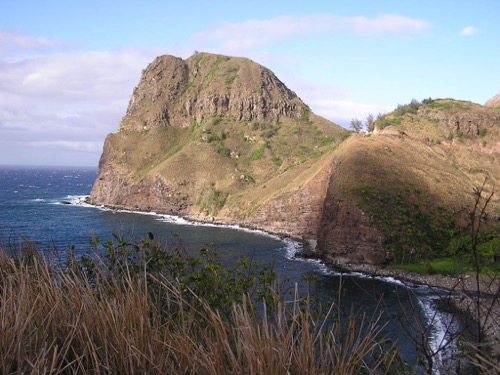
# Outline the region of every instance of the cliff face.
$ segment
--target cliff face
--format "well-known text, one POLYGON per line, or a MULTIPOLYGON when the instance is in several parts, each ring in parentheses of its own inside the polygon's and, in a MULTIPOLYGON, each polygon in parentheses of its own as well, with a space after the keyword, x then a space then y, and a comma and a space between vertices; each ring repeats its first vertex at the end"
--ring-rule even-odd
POLYGON ((247 59, 201 53, 197 53, 185 61, 172 56, 162 56, 154 60, 144 72, 139 84, 134 91, 126 114, 120 126, 120 130, 140 130, 156 126, 166 126, 189 127, 194 120, 200 123, 207 117, 216 116, 230 117, 236 120, 247 121, 257 120, 274 122, 283 117, 298 118, 309 108, 274 75, 270 70, 247 59))
MULTIPOLYGON (((327 258, 342 258, 352 262, 379 264, 390 260, 400 247, 410 251, 422 234, 430 231, 425 222, 438 226, 445 216, 441 211, 450 212, 457 223, 466 221, 468 195, 486 173, 493 182, 499 182, 498 113, 485 107, 445 101, 434 101, 409 114, 387 116, 380 132, 369 136, 354 134, 316 115, 268 69, 247 59, 200 53, 185 60, 171 56, 159 56, 144 71, 117 132, 107 136, 99 166, 99 174, 91 193, 90 202, 97 205, 177 215, 196 220, 236 223, 303 239, 316 246, 317 254, 327 258)), ((500 202, 494 201, 493 207, 500 216, 500 202)))

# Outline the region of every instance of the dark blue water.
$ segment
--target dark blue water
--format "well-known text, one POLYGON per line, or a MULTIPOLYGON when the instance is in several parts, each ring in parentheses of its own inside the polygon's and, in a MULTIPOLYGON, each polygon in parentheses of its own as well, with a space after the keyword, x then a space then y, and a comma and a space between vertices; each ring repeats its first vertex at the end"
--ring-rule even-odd
POLYGON ((181 242, 188 252, 195 256, 201 247, 215 247, 220 257, 228 261, 245 256, 250 256, 267 262, 271 262, 284 274, 289 275, 291 279, 299 279, 304 272, 313 271, 317 267, 312 263, 299 263, 286 256, 295 246, 294 242, 284 240, 261 233, 216 226, 197 225, 172 217, 111 210, 93 207, 83 203, 85 197, 89 194, 97 174, 96 168, 61 168, 15 167, 0 167, 0 237, 3 243, 19 241, 24 238, 36 244, 38 249, 51 253, 55 248, 59 252, 67 251, 69 245, 73 245, 77 254, 82 254, 92 249, 90 242, 93 236, 97 236, 101 241, 112 238, 112 233, 129 238, 142 239, 151 231, 159 239, 169 242, 181 242))
MULTIPOLYGON (((73 245, 76 253, 82 254, 92 249, 90 242, 93 235, 103 240, 112 238, 112 233, 139 239, 151 232, 164 241, 181 241, 187 252, 194 256, 201 247, 214 246, 223 261, 233 263, 240 257, 248 256, 261 261, 274 264, 279 276, 304 286, 303 274, 314 274, 316 278, 311 290, 326 302, 340 299, 345 310, 360 314, 365 313, 369 316, 383 313, 382 321, 388 324, 384 331, 388 338, 397 343, 403 357, 409 362, 414 363, 416 355, 414 346, 400 329, 397 317, 415 316, 417 308, 427 318, 434 313, 433 301, 436 297, 426 288, 409 287, 395 281, 385 280, 357 275, 340 275, 329 270, 318 261, 297 260, 292 255, 300 248, 300 244, 261 233, 226 227, 196 225, 179 219, 166 216, 117 211, 89 206, 83 203, 84 198, 89 194, 97 174, 97 168, 22 167, 0 166, 0 244, 15 243, 27 238, 36 244, 41 251, 66 253, 69 245, 73 245)), ((440 325, 447 316, 443 316, 435 322, 432 332, 436 343, 444 336, 440 325)))

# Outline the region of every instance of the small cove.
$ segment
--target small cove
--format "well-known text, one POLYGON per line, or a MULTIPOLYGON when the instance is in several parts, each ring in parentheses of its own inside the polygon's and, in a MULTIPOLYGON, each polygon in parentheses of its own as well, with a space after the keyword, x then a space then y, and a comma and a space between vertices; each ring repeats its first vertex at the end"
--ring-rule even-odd
MULTIPOLYGON (((445 314, 436 314, 436 294, 424 286, 406 285, 394 279, 372 277, 362 274, 340 274, 317 260, 296 258, 295 253, 300 250, 300 243, 261 232, 239 228, 193 223, 178 218, 150 213, 140 213, 106 209, 82 204, 84 198, 89 192, 96 175, 96 169, 68 168, 18 168, 10 167, 0 169, 0 187, 3 194, 0 200, 1 239, 4 243, 17 240, 25 235, 41 249, 56 249, 63 256, 68 250, 68 245, 73 245, 77 255, 91 250, 90 241, 94 235, 102 240, 110 239, 113 232, 128 238, 142 239, 150 232, 154 233, 155 237, 176 246, 181 246, 190 255, 196 255, 201 247, 212 247, 216 249, 221 260, 229 267, 242 257, 248 257, 274 266, 280 277, 305 288, 304 275, 314 275, 314 281, 310 284, 311 292, 327 304, 333 301, 341 301, 342 310, 348 313, 352 312, 360 316, 364 314, 369 317, 382 313, 382 321, 387 324, 384 330, 385 337, 396 343, 404 359, 413 364, 416 357, 415 348, 402 331, 400 325, 417 313, 421 315, 424 325, 429 317, 435 317, 433 327, 429 332, 437 346, 443 338, 443 328, 450 317, 445 314)), ((442 355, 454 355, 453 351, 442 355)))

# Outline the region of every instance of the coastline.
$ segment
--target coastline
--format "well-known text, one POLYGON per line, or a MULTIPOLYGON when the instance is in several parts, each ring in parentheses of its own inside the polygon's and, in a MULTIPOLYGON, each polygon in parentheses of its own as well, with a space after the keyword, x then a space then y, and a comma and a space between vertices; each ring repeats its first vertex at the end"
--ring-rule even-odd
MULTIPOLYGON (((293 258, 318 261, 328 270, 343 273, 358 273, 368 277, 381 278, 388 282, 402 283, 411 288, 417 286, 424 286, 428 288, 438 296, 435 312, 450 313, 455 316, 460 325, 467 328, 467 335, 474 341, 477 337, 477 314, 475 313, 474 294, 477 290, 474 277, 456 277, 441 275, 422 275, 400 270, 392 269, 387 266, 378 266, 367 264, 354 264, 347 259, 335 258, 321 256, 316 250, 316 241, 298 238, 284 233, 278 233, 262 228, 240 222, 217 220, 212 217, 205 218, 188 216, 179 216, 159 212, 130 210, 123 207, 103 206, 90 204, 88 198, 81 202, 96 208, 132 212, 142 214, 156 215, 160 220, 164 220, 191 225, 219 226, 244 231, 260 232, 264 235, 279 238, 285 241, 291 241, 296 244, 295 250, 288 255, 293 258)), ((491 347, 495 347, 494 341, 500 337, 500 324, 493 322, 486 331, 486 341, 492 342, 491 347)), ((482 296, 492 293, 491 286, 484 282, 479 285, 482 296)), ((500 307, 497 302, 492 314, 500 314, 500 307)))
MULTIPOLYGON (((209 219, 204 219, 197 216, 182 216, 150 211, 133 210, 123 207, 108 205, 97 205, 90 203, 90 196, 86 196, 81 203, 100 209, 105 209, 114 210, 144 214, 156 215, 160 217, 171 217, 173 222, 181 222, 189 224, 198 225, 217 226, 249 231, 260 232, 267 235, 283 239, 287 239, 298 242, 302 244, 302 249, 295 254, 295 257, 307 259, 315 259, 323 262, 329 267, 337 271, 348 273, 358 272, 373 277, 391 277, 404 283, 423 285, 433 288, 445 289, 449 291, 456 290, 460 286, 464 292, 471 293, 477 291, 474 277, 463 277, 451 276, 438 274, 430 275, 424 275, 396 269, 391 269, 386 266, 352 263, 348 258, 332 257, 322 257, 315 251, 316 241, 295 237, 286 233, 278 232, 274 232, 267 229, 239 222, 218 220, 212 217, 209 219)), ((490 294, 494 294, 493 286, 484 281, 480 283, 480 289, 481 293, 490 294)))
MULTIPOLYGON (((156 215, 161 218, 169 217, 174 222, 196 225, 218 226, 261 233, 270 236, 293 241, 302 245, 302 249, 294 253, 293 257, 300 259, 313 259, 324 263, 327 268, 342 273, 359 273, 369 277, 380 277, 388 280, 393 279, 408 286, 416 285, 425 286, 435 291, 441 295, 438 305, 438 309, 444 312, 453 312, 466 326, 475 327, 478 320, 473 299, 477 296, 477 288, 476 279, 470 275, 461 276, 433 275, 424 275, 390 268, 386 266, 353 263, 346 258, 322 257, 315 250, 317 241, 298 238, 285 233, 276 233, 260 227, 239 222, 218 220, 212 217, 207 219, 196 216, 178 216, 160 212, 133 210, 122 207, 117 207, 109 205, 97 205, 90 203, 88 196, 81 202, 96 208, 132 212, 142 214, 156 215)), ((491 298, 496 295, 498 297, 498 283, 492 284, 481 278, 479 285, 481 300, 491 298)), ((486 334, 491 339, 498 339, 500 335, 500 319, 497 319, 497 323, 489 324, 486 334)), ((491 315, 500 318, 500 306, 498 301, 491 311, 491 315)), ((477 337, 477 332, 469 332, 473 337, 477 337)))
POLYGON ((394 278, 406 284, 423 285, 441 294, 438 304, 438 310, 445 312, 449 312, 457 316, 464 328, 464 334, 477 340, 479 336, 477 327, 479 321, 483 330, 483 334, 491 349, 494 356, 500 355, 500 280, 496 279, 491 280, 486 276, 481 275, 478 286, 476 278, 469 274, 459 276, 437 275, 423 275, 385 267, 366 264, 353 264, 345 259, 327 259, 326 262, 333 268, 342 272, 357 272, 374 277, 394 278))

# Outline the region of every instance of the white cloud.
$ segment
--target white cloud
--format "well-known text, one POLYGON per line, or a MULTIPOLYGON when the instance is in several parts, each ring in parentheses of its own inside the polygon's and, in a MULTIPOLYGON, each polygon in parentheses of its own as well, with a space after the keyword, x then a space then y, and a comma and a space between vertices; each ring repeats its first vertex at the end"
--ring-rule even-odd
POLYGON ((326 98, 313 102, 311 106, 316 114, 320 115, 349 129, 350 122, 353 118, 357 118, 363 121, 369 114, 373 114, 376 118, 377 114, 389 112, 391 109, 385 107, 356 102, 351 100, 339 99, 334 97, 326 98))
POLYGON ((248 48, 271 43, 292 36, 345 30, 360 35, 371 35, 383 33, 401 33, 421 31, 430 27, 428 22, 395 14, 381 14, 374 18, 362 17, 345 17, 330 15, 286 16, 280 16, 266 20, 251 20, 240 23, 224 23, 213 28, 197 34, 194 39, 199 42, 205 42, 220 41, 223 47, 231 50, 248 48))
MULTIPOLYGON (((120 120, 124 113, 134 86, 138 83, 142 69, 158 55, 160 51, 151 49, 126 49, 99 52, 66 50, 62 52, 53 50, 53 46, 60 46, 58 42, 0 31, 0 46, 3 41, 8 48, 0 47, 0 136, 2 143, 10 142, 17 145, 14 149, 19 155, 24 154, 35 153, 43 157, 52 153, 55 147, 68 150, 74 150, 89 153, 87 160, 98 160, 105 137, 108 133, 116 131, 120 120)), ((13 160, 12 155, 7 155, 7 149, 1 149, 0 154, 0 164, 5 160, 13 160)), ((65 164, 71 164, 71 160, 64 160, 65 164)))
POLYGON ((363 16, 357 17, 342 17, 341 22, 344 26, 343 28, 351 29, 357 33, 367 35, 379 33, 401 33, 421 31, 430 27, 428 22, 395 14, 382 14, 372 19, 363 16))
POLYGON ((42 148, 63 149, 73 151, 77 151, 92 152, 94 153, 102 151, 102 142, 96 141, 79 141, 57 140, 53 140, 51 141, 35 141, 29 142, 29 145, 42 148))
POLYGON ((72 98, 82 100, 100 100, 114 96, 125 88, 129 88, 131 82, 137 83, 141 71, 154 57, 152 53, 144 53, 134 50, 123 50, 110 52, 73 52, 49 55, 26 59, 10 63, 3 63, 0 72, 0 90, 5 93, 20 95, 24 97, 41 97, 50 96, 51 101, 55 99, 72 98))
POLYGON ((468 26, 461 30, 460 35, 465 36, 472 36, 478 34, 480 30, 473 26, 468 26))
POLYGON ((293 87, 297 94, 311 109, 315 114, 319 115, 347 128, 350 126, 350 122, 353 118, 357 118, 363 121, 370 113, 376 117, 379 113, 386 113, 394 109, 376 105, 372 105, 356 101, 348 89, 336 85, 314 82, 310 82, 291 77, 286 77, 286 82, 290 84, 289 87, 293 87))
POLYGON ((7 56, 10 58, 16 58, 35 53, 41 53, 45 51, 63 47, 66 45, 62 42, 57 40, 52 40, 44 38, 38 38, 4 29, 0 29, 0 58, 7 56))

